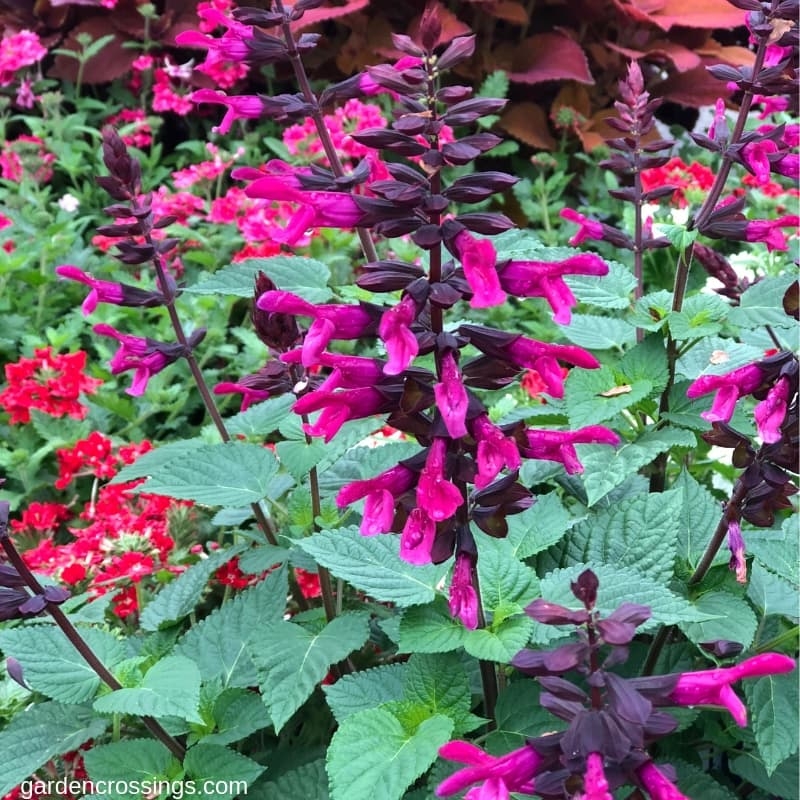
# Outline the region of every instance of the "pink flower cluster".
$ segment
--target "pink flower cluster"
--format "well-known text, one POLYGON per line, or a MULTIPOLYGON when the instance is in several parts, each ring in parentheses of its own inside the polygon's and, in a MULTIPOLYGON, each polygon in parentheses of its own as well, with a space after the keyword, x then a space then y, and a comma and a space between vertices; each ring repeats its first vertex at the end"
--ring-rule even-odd
POLYGON ((47 49, 42 45, 37 34, 29 30, 22 30, 16 33, 6 34, 0 41, 0 86, 7 86, 12 84, 16 78, 18 71, 34 64, 41 60, 47 53, 47 49))

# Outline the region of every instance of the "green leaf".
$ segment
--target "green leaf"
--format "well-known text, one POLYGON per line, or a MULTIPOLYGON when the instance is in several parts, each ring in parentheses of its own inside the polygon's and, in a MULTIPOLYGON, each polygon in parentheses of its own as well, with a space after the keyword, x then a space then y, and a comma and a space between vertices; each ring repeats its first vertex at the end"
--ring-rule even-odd
MULTIPOLYGON (((20 662, 26 682, 32 689, 63 703, 82 703, 93 697, 100 685, 100 678, 70 642, 61 629, 54 625, 45 623, 27 625, 0 631, 0 648, 6 656, 12 656, 20 662)), ((128 656, 123 641, 100 629, 81 626, 79 632, 89 646, 106 666, 111 670, 128 656)))
POLYGON ((450 738, 454 723, 447 717, 438 715, 425 720, 413 731, 406 731, 397 717, 387 709, 377 708, 360 712, 345 720, 334 735, 327 756, 327 769, 330 780, 332 800, 400 800, 406 790, 436 760, 438 749, 450 738))
POLYGON ((264 437, 278 429, 279 425, 291 412, 291 407, 295 401, 295 396, 291 393, 264 400, 224 421, 231 436, 242 435, 252 437, 264 437))
POLYGON ((488 98, 506 98, 509 87, 509 79, 507 73, 502 70, 496 70, 485 77, 476 96, 488 98))
POLYGON ((239 545, 222 550, 218 550, 185 571, 159 591, 155 598, 145 607, 140 617, 140 626, 146 631, 155 631, 162 627, 167 627, 191 613, 199 602, 211 575, 220 567, 245 549, 247 545, 239 545))
POLYGON ((574 526, 562 543, 551 549, 550 554, 560 567, 572 564, 597 563, 634 567, 644 576, 665 584, 672 577, 678 533, 677 524, 681 498, 677 492, 671 491, 658 494, 645 494, 626 499, 590 515, 574 526))
POLYGON ((76 750, 88 740, 101 738, 106 728, 106 720, 98 718, 87 708, 49 701, 35 704, 16 713, 0 733, 0 752, 2 756, 2 771, 0 775, 0 795, 6 794, 55 756, 76 750))
POLYGON ((309 443, 304 441, 283 441, 276 444, 276 451, 282 463, 296 480, 300 481, 307 476, 311 469, 319 464, 326 454, 327 446, 320 441, 313 441, 309 443))
POLYGON ((511 546, 514 557, 518 559, 525 559, 542 551, 559 541, 572 522, 572 518, 555 491, 547 494, 538 496, 533 506, 520 513, 507 518, 509 532, 506 540, 511 546))
POLYGON ((199 670, 193 661, 181 656, 169 656, 159 661, 147 671, 140 685, 135 688, 122 688, 95 699, 94 708, 100 713, 117 713, 161 718, 174 716, 192 722, 203 723, 199 713, 201 675, 199 670))
POLYGON ((659 429, 649 429, 635 441, 627 443, 616 449, 601 445, 577 445, 577 451, 585 470, 583 480, 587 497, 587 504, 591 507, 641 468, 651 463, 658 454, 679 447, 696 447, 696 437, 691 431, 666 427, 659 429))
POLYGON ((782 306, 784 294, 788 288, 796 279, 796 275, 790 271, 778 277, 769 277, 763 278, 748 288, 741 296, 739 306, 731 309, 729 319, 731 323, 741 328, 752 329, 761 329, 765 326, 792 328, 796 328, 796 321, 785 313, 782 306))
POLYGON ((481 598, 484 608, 490 611, 494 618, 502 610, 505 616, 522 612, 525 606, 538 595, 538 580, 534 571, 515 558, 511 544, 504 540, 481 536, 478 540, 478 573, 481 590, 481 598))
POLYGON ((686 226, 673 224, 662 224, 659 225, 659 230, 670 242, 675 247, 681 251, 686 250, 695 240, 698 234, 698 230, 688 230, 686 226))
POLYGON ((687 351, 680 356, 676 363, 676 375, 682 376, 693 381, 702 374, 725 374, 739 367, 757 360, 763 357, 763 349, 717 336, 710 336, 695 344, 687 351))
MULTIPOLYGON (((669 625, 703 620, 710 618, 686 600, 662 585, 646 577, 632 567, 619 567, 608 564, 578 564, 562 569, 554 570, 541 579, 541 595, 545 600, 572 608, 580 607, 569 587, 588 566, 599 578, 598 600, 597 607, 602 615, 608 615, 621 604, 635 598, 636 603, 650 607, 652 615, 650 619, 636 630, 645 632, 661 625, 669 625)), ((534 631, 534 641, 545 643, 561 636, 562 632, 558 626, 548 626, 537 624, 534 631)))
POLYGON ((566 406, 570 425, 575 428, 601 423, 614 417, 621 411, 633 405, 649 395, 654 388, 650 380, 637 380, 630 382, 624 376, 616 375, 611 368, 604 366, 594 370, 571 369, 565 385, 566 406))
POLYGON ((747 596, 761 612, 764 617, 773 614, 781 615, 796 619, 798 615, 798 601, 797 588, 788 581, 763 566, 759 561, 755 561, 752 566, 747 596))
POLYGON ((653 392, 660 392, 666 387, 669 375, 665 345, 663 339, 660 335, 649 335, 634 347, 627 351, 619 362, 617 366, 622 376, 627 378, 629 382, 644 381, 649 381, 653 387, 653 392))
POLYGON ((496 709, 496 730, 491 733, 487 740, 487 746, 491 753, 506 753, 523 745, 525 741, 563 727, 555 717, 539 704, 539 688, 535 681, 521 680, 511 684, 499 694, 496 709))
POLYGON ((54 417, 35 408, 30 409, 31 424, 39 436, 53 448, 68 443, 73 443, 88 436, 91 431, 91 426, 89 420, 78 420, 67 417, 54 417))
POLYGON ((331 800, 328 791, 328 779, 325 769, 324 759, 320 759, 285 773, 272 782, 259 784, 253 791, 248 792, 247 800, 303 800, 331 800))
POLYGON ((298 546, 335 575, 347 581, 377 600, 393 602, 402 607, 430 602, 436 594, 436 588, 447 570, 447 565, 415 566, 399 558, 399 537, 389 535, 365 537, 352 527, 331 531, 325 531, 298 542, 298 546))
POLYGON ((680 312, 671 312, 668 317, 668 324, 670 332, 676 341, 711 336, 719 332, 730 310, 730 306, 723 298, 716 294, 706 294, 702 293, 691 296, 686 299, 680 312))
POLYGON ((126 483, 144 477, 161 470, 172 461, 191 461, 194 457, 194 451, 207 446, 202 439, 188 439, 163 445, 140 456, 133 464, 123 467, 109 483, 114 484, 126 483))
POLYGON ((285 566, 270 573, 263 581, 228 601, 188 631, 180 640, 175 650, 176 654, 192 659, 197 664, 204 682, 219 678, 224 687, 244 687, 256 685, 257 675, 249 654, 249 644, 263 626, 281 619, 285 611, 288 588, 287 572, 285 566))
POLYGON ((683 633, 695 644, 717 640, 728 640, 741 643, 746 650, 752 643, 758 626, 757 618, 749 604, 743 599, 725 591, 716 591, 704 594, 693 603, 696 609, 706 614, 715 616, 717 618, 698 622, 683 623, 679 626, 683 633))
POLYGON ((452 619, 446 599, 440 596, 433 603, 409 608, 402 615, 399 631, 399 648, 401 652, 440 653, 452 651, 463 645, 466 630, 460 621, 452 619))
POLYGON ((255 633, 251 649, 251 655, 258 671, 262 697, 272 717, 276 731, 280 730, 292 715, 307 699, 317 684, 322 681, 331 665, 342 660, 350 653, 363 645, 368 636, 368 619, 366 614, 358 613, 337 617, 320 632, 315 634, 291 622, 283 621, 267 624, 255 633))
POLYGON ((139 485, 135 490, 189 500, 211 506, 239 507, 258 502, 269 495, 271 480, 278 469, 278 462, 270 451, 259 445, 240 442, 229 442, 202 446, 191 451, 190 458, 183 457, 169 461, 150 473, 147 481, 139 485))
POLYGON ((272 722, 263 703, 257 694, 242 688, 231 688, 221 692, 217 697, 213 707, 213 716, 216 732, 201 736, 203 744, 213 744, 226 745, 240 740, 259 730, 271 726, 272 722))
POLYGON ((781 798, 785 800, 800 800, 800 761, 796 757, 792 757, 782 762, 773 773, 768 774, 763 763, 753 751, 742 755, 734 759, 731 763, 732 772, 746 781, 760 788, 769 795, 781 798))
POLYGON ((129 792, 113 791, 114 784, 120 781, 119 788, 124 788, 133 782, 154 784, 172 782, 177 762, 164 745, 154 739, 128 739, 108 744, 95 746, 84 753, 84 763, 90 779, 96 783, 103 781, 111 783, 104 795, 111 800, 130 800, 129 792))
POLYGON ((327 284, 330 278, 330 271, 324 263, 313 259, 294 256, 273 256, 275 257, 247 259, 223 268, 194 286, 183 290, 188 293, 220 295, 232 295, 240 297, 253 297, 255 276, 260 270, 270 277, 279 289, 294 293, 312 303, 323 303, 331 298, 332 293, 327 284))
POLYGON ((645 295, 637 300, 631 313, 628 318, 632 324, 647 331, 655 331, 660 330, 671 311, 672 303, 672 293, 665 289, 645 295))
POLYGON ((605 309, 622 309, 627 308, 630 302, 630 294, 635 289, 637 282, 635 277, 628 268, 616 261, 608 261, 609 271, 606 276, 565 275, 564 280, 579 301, 605 309))
POLYGON ((421 452, 418 444, 410 442, 396 442, 373 448, 359 447, 354 447, 349 450, 328 469, 322 472, 319 477, 321 489, 328 494, 338 491, 343 485, 352 481, 373 477, 383 471, 392 467, 402 460, 421 452))
POLYGON ((678 555, 693 570, 702 556, 721 517, 721 509, 718 502, 705 487, 701 486, 685 469, 673 486, 673 491, 677 492, 680 498, 675 521, 678 528, 678 555))
POLYGON ((461 659, 453 653, 447 654, 413 654, 409 660, 405 677, 405 700, 424 710, 426 718, 442 714, 454 721, 454 735, 458 736, 475 726, 471 713, 472 697, 468 678, 461 659))
POLYGON ((481 660, 494 661, 503 664, 510 663, 512 659, 529 641, 534 625, 533 620, 523 614, 506 619, 497 627, 465 631, 464 640, 464 649, 473 657, 481 660))
POLYGON ((798 710, 800 699, 796 672, 785 674, 766 676, 758 679, 745 681, 744 686, 748 709, 758 748, 768 775, 772 774, 781 762, 798 751, 798 734, 800 730, 800 717, 798 710))
POLYGON ((702 800, 737 800, 737 795, 717 782, 706 772, 693 765, 673 759, 671 762, 678 774, 677 784, 681 793, 688 797, 695 798, 702 798, 702 800))
MULTIPOLYGON (((497 263, 509 260, 529 260, 535 258, 539 259, 545 249, 544 245, 532 231, 515 228, 490 238, 497 254, 497 263)), ((577 250, 569 250, 567 254, 574 254, 577 250)))
POLYGON ((351 715, 389 702, 402 700, 404 693, 404 686, 408 667, 407 663, 395 663, 356 672, 342 677, 333 684, 322 687, 324 694, 334 716, 339 723, 351 715))
POLYGON ((566 326, 561 326, 561 333, 573 343, 586 348, 596 350, 617 350, 621 351, 628 346, 633 345, 636 339, 636 328, 625 320, 615 318, 592 315, 574 314, 570 324, 566 326))
POLYGON ((781 531, 747 531, 747 548, 762 565, 782 576, 796 586, 800 583, 800 543, 797 536, 796 518, 790 517, 784 521, 781 531))
POLYGON ((247 789, 265 770, 264 766, 241 754, 218 744, 209 744, 202 742, 189 749, 184 760, 184 766, 188 775, 200 787, 207 781, 214 785, 214 798, 225 800, 247 795, 247 789))

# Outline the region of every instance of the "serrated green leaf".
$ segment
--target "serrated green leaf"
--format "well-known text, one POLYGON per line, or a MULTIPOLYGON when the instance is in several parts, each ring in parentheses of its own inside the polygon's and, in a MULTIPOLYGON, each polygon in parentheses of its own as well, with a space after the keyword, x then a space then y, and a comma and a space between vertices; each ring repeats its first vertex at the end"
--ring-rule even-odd
POLYGON ((331 665, 342 660, 354 650, 362 646, 368 637, 367 614, 358 613, 337 617, 316 634, 293 623, 285 621, 267 624, 254 634, 251 649, 251 656, 257 668, 262 697, 271 715, 276 731, 280 730, 292 715, 307 699, 317 684, 322 681, 331 665))
POLYGON ((306 477, 312 468, 317 466, 324 457, 327 446, 319 441, 308 442, 304 441, 283 441, 276 444, 276 451, 281 461, 295 479, 299 481, 306 477))
POLYGON ((503 754, 522 746, 527 740, 561 728, 563 724, 539 704, 539 688, 535 681, 524 680, 515 682, 502 691, 498 697, 495 714, 497 727, 487 739, 487 749, 494 754, 503 754))
POLYGON ((509 532, 506 540, 511 546, 514 557, 518 559, 525 559, 548 548, 561 538, 573 520, 555 492, 538 496, 534 505, 522 512, 507 518, 509 532))
POLYGON ((624 319, 592 315, 574 314, 569 325, 561 327, 561 333, 573 343, 582 347, 595 350, 614 350, 621 351, 635 342, 636 338, 636 328, 624 319))
POLYGON ((273 256, 275 257, 247 259, 227 266, 195 285, 184 290, 188 293, 210 295, 231 295, 241 297, 252 297, 254 293, 254 282, 256 274, 261 271, 271 278, 279 289, 294 293, 312 303, 324 303, 333 295, 327 285, 330 278, 330 271, 324 263, 313 259, 294 256, 273 256))
MULTIPOLYGON (((599 581, 597 608, 602 615, 608 615, 621 604, 635 598, 636 603, 650 607, 652 615, 650 619, 636 630, 645 632, 661 625, 669 625, 704 620, 710 618, 691 604, 688 600, 676 594, 664 586, 644 576, 632 567, 619 567, 607 564, 578 564, 567 568, 554 570, 541 579, 541 594, 545 600, 572 608, 579 608, 578 604, 570 589, 570 584, 588 567, 595 573, 599 581)), ((546 643, 563 635, 559 627, 536 624, 532 641, 546 643)))
POLYGON ((453 719, 455 736, 461 735, 472 726, 472 717, 470 710, 472 702, 469 681, 461 659, 454 654, 416 654, 411 656, 405 676, 405 700, 424 710, 426 718, 440 714, 453 719))
POLYGON ((408 667, 407 663, 394 663, 357 672, 341 677, 335 684, 322 686, 324 694, 334 716, 339 723, 351 715, 389 702, 402 700, 404 693, 404 685, 408 667))
POLYGON ((748 344, 744 344, 717 336, 710 336, 695 344, 678 358, 676 365, 676 375, 681 376, 693 381, 702 374, 725 374, 739 367, 757 360, 763 357, 763 350, 748 344))
POLYGON ((446 572, 448 566, 438 565, 415 566, 399 558, 399 537, 390 535, 365 537, 352 527, 331 531, 325 531, 298 542, 298 546, 335 575, 349 582, 355 587, 365 592, 377 600, 393 602, 402 607, 430 602, 436 594, 436 587, 446 572))
POLYGON ((637 284, 636 278, 627 267, 615 261, 608 261, 609 273, 604 276, 568 275, 564 277, 565 282, 579 301, 605 309, 620 309, 627 308, 630 302, 630 296, 637 284))
POLYGON ((191 659, 196 663, 205 682, 218 678, 224 687, 244 687, 256 685, 257 675, 249 654, 249 644, 258 631, 265 625, 280 620, 285 612, 288 587, 287 571, 284 566, 272 572, 262 581, 228 601, 188 631, 178 642, 175 653, 191 659))
POLYGON ((794 756, 782 762, 773 773, 768 774, 763 763, 755 752, 741 755, 731 761, 732 772, 748 782, 764 790, 767 794, 787 800, 800 800, 800 760, 794 756))
POLYGON ((241 688, 224 689, 218 696, 213 707, 213 716, 215 732, 201 736, 203 744, 227 745, 240 740, 259 730, 271 726, 272 721, 260 697, 254 692, 241 688))
POLYGON ((39 436, 52 447, 62 444, 75 442, 88 436, 92 429, 89 420, 78 420, 66 416, 56 417, 45 413, 35 408, 30 408, 31 424, 39 436))
POLYGON ((789 517, 784 522, 781 531, 747 531, 747 548, 761 564, 785 578, 796 586, 800 583, 800 543, 797 536, 797 520, 793 517, 789 517))
POLYGON ((718 333, 730 310, 728 303, 719 295, 702 293, 687 297, 680 312, 671 312, 668 317, 668 324, 670 332, 675 340, 679 341, 710 336, 718 333))
POLYGON ((800 616, 800 606, 798 602, 797 587, 765 567, 759 561, 755 561, 750 572, 750 582, 748 586, 747 596, 761 612, 764 617, 773 614, 783 615, 795 619, 800 616))
POLYGON ((214 797, 226 800, 247 795, 247 788, 266 770, 264 766, 245 756, 221 745, 202 742, 188 749, 184 761, 184 766, 189 777, 202 786, 206 781, 214 784, 214 797))
POLYGON ((342 456, 330 467, 321 472, 319 477, 321 489, 327 494, 333 494, 345 484, 352 481, 372 477, 419 452, 421 448, 416 443, 408 442, 398 442, 372 448, 360 447, 353 447, 342 456))
POLYGON ((728 640, 741 643, 746 650, 752 643, 759 623, 752 609, 745 600, 725 591, 707 592, 692 603, 699 611, 718 618, 699 622, 681 623, 679 627, 689 640, 696 644, 718 640, 728 640))
POLYGON ((231 436, 241 435, 257 437, 264 437, 276 430, 286 417, 292 414, 291 408, 296 399, 294 395, 290 393, 265 400, 254 405, 226 420, 226 426, 231 436))
POLYGON ((483 606, 495 617, 501 607, 507 615, 515 610, 521 613, 525 606, 538 595, 538 580, 534 571, 515 558, 511 544, 505 540, 486 537, 481 537, 478 541, 478 572, 483 606))
MULTIPOLYGON (((492 243, 496 250, 498 263, 508 260, 529 260, 533 258, 540 258, 542 252, 545 248, 543 244, 531 230, 524 230, 517 227, 490 238, 492 243)), ((573 250, 571 253, 577 252, 573 250)))
POLYGON ((270 494, 270 483, 278 468, 278 462, 270 451, 258 445, 240 442, 229 442, 198 447, 192 450, 190 455, 171 460, 148 472, 148 479, 135 490, 194 501, 205 505, 239 507, 262 500, 270 494))
POLYGON ((161 781, 169 781, 178 763, 164 745, 154 739, 128 739, 92 747, 84 755, 84 763, 90 779, 96 783, 103 781, 110 784, 104 796, 112 800, 129 800, 130 796, 128 792, 114 791, 115 783, 122 790, 135 781, 139 783, 147 782, 151 784, 161 781))
POLYGON ((635 441, 627 443, 616 449, 600 445, 577 445, 578 457, 584 465, 583 481, 587 497, 587 504, 591 507, 641 468, 652 462, 657 455, 676 447, 696 447, 696 437, 692 432, 680 429, 666 427, 659 429, 649 429, 635 441))
POLYGON ((220 567, 245 549, 247 545, 239 545, 212 553, 206 558, 192 566, 159 591, 155 598, 147 604, 140 616, 140 626, 145 630, 154 631, 163 626, 168 626, 188 615, 194 610, 200 599, 212 574, 220 567))
POLYGON ((409 733, 390 711, 379 708, 360 712, 345 720, 334 735, 327 756, 327 769, 330 780, 332 800, 400 800, 406 789, 436 760, 438 749, 450 738, 453 728, 452 720, 444 716, 435 716, 423 721, 414 732, 409 733))
POLYGON ((686 226, 682 225, 661 223, 658 227, 660 233, 667 238, 674 247, 681 251, 686 250, 695 240, 698 234, 698 230, 688 230, 686 226))
POLYGON ((625 499, 588 516, 572 528, 560 544, 547 553, 560 567, 572 564, 599 563, 634 567, 644 576, 665 583, 672 577, 679 529, 677 524, 681 498, 678 492, 671 491, 658 494, 644 494, 625 499))
POLYGON ((672 293, 665 289, 645 295, 637 300, 631 313, 628 318, 631 323, 637 327, 647 331, 656 331, 661 329, 671 311, 672 303, 672 293))
POLYGON ((706 772, 691 764, 673 759, 671 763, 678 773, 677 784, 681 793, 687 797, 696 798, 702 798, 702 800, 737 800, 737 795, 717 782, 706 772))
POLYGON ((172 461, 184 460, 191 461, 195 450, 208 446, 202 439, 194 438, 165 444, 138 457, 135 462, 122 468, 109 483, 114 484, 126 483, 137 479, 146 477, 153 472, 159 471, 172 461))
MULTIPOLYGON (((93 697, 100 685, 100 679, 94 671, 57 626, 48 624, 29 624, 23 626, 0 631, 0 646, 5 656, 12 656, 20 662, 26 682, 33 689, 55 700, 65 703, 81 703, 93 697)), ((78 630, 89 646, 106 666, 111 670, 127 656, 124 642, 111 634, 99 629, 81 626, 78 630)))
POLYGON ((411 607, 404 612, 400 622, 398 643, 401 652, 440 653, 452 651, 463 645, 466 630, 461 622, 453 619, 446 600, 439 595, 433 603, 411 607))
POLYGON ((796 275, 789 272, 778 277, 764 277, 741 294, 739 307, 731 309, 729 317, 731 323, 741 328, 752 329, 760 329, 767 325, 774 327, 789 328, 796 328, 796 321, 785 313, 782 304, 784 295, 789 286, 796 280, 796 275))
POLYGON ((464 637, 464 649, 473 657, 481 660, 494 661, 503 664, 510 663, 512 659, 529 641, 534 625, 533 620, 524 615, 517 615, 504 620, 500 625, 489 628, 466 631, 464 637))
POLYGON ((653 389, 652 381, 641 379, 630 382, 621 376, 617 377, 610 367, 601 367, 594 370, 571 370, 565 385, 566 408, 571 427, 578 428, 603 422, 612 418, 621 411, 633 405, 649 395, 653 389))
POLYGON ((702 486, 688 472, 683 471, 672 488, 681 497, 675 520, 678 530, 677 555, 687 563, 693 571, 705 551, 712 535, 719 522, 721 514, 720 505, 710 492, 702 486))
POLYGON ((496 70, 485 77, 476 96, 488 98, 506 98, 509 87, 509 79, 507 73, 502 70, 496 70))
POLYGON ((55 756, 76 750, 87 741, 101 737, 106 729, 106 721, 96 717, 88 708, 49 701, 35 704, 18 712, 0 733, 0 752, 2 756, 2 772, 0 776, 0 795, 6 794, 55 756))
POLYGON ((629 382, 642 381, 649 381, 653 388, 653 392, 661 392, 667 385, 669 374, 665 347, 663 339, 660 335, 649 335, 634 347, 627 351, 619 362, 616 368, 629 382))
POLYGON ((800 715, 798 709, 800 702, 796 672, 785 674, 765 676, 756 680, 743 681, 750 720, 767 775, 771 775, 779 764, 798 751, 798 738, 800 731, 800 715))
POLYGON ((97 698, 94 703, 94 709, 100 713, 119 713, 139 716, 166 717, 172 716, 198 723, 203 721, 199 714, 201 674, 198 668, 193 661, 181 656, 169 656, 160 660, 148 670, 139 686, 134 688, 122 688, 97 698))
POLYGON ((320 759, 285 773, 279 777, 273 782, 261 783, 247 794, 248 800, 304 800, 331 800, 328 791, 328 779, 325 769, 324 759, 320 759))

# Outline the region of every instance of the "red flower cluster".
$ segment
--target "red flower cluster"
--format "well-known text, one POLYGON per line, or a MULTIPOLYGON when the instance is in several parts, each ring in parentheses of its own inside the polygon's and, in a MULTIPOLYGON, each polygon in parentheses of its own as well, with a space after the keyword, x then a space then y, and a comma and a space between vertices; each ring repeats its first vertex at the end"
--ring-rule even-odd
POLYGON ((83 350, 68 354, 53 354, 51 347, 35 350, 33 358, 21 358, 18 362, 5 365, 5 374, 8 385, 0 393, 0 407, 10 414, 10 424, 30 423, 30 410, 34 408, 54 417, 69 416, 76 419, 84 419, 90 409, 79 401, 81 393, 94 394, 103 381, 85 375, 86 354, 83 350))
POLYGON ((96 431, 90 434, 86 439, 80 440, 71 448, 60 449, 56 451, 59 465, 59 475, 54 485, 58 489, 65 489, 75 477, 90 474, 98 478, 109 479, 124 465, 132 464, 139 456, 152 449, 152 445, 149 441, 133 444, 124 445, 114 448, 111 439, 96 431))
POLYGON ((687 166, 680 157, 673 157, 667 163, 660 167, 643 170, 641 174, 642 186, 643 191, 647 192, 666 185, 673 185, 677 188, 672 196, 671 202, 684 209, 689 203, 684 192, 688 189, 708 191, 714 182, 715 175, 711 169, 697 162, 687 166))

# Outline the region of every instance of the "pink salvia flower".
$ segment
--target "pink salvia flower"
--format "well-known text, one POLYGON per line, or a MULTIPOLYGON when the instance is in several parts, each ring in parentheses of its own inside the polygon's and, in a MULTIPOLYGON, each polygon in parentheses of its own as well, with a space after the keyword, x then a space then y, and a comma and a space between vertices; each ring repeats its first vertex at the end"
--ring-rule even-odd
POLYGON ((721 706, 728 709, 738 726, 743 727, 747 725, 747 710, 730 685, 744 678, 760 677, 791 672, 795 667, 795 660, 785 655, 774 653, 765 653, 750 658, 732 667, 685 673, 681 674, 675 687, 669 696, 669 702, 685 706, 721 706))
POLYGON ((582 253, 557 262, 527 261, 511 261, 500 271, 500 282, 503 289, 509 293, 521 297, 541 297, 547 300, 554 313, 554 322, 567 325, 571 320, 571 309, 576 305, 576 299, 563 279, 563 275, 574 274, 602 276, 608 274, 608 265, 598 256, 591 253, 582 253))
MULTIPOLYGON (((315 364, 333 369, 317 390, 322 391, 331 391, 338 388, 354 388, 373 385, 383 377, 384 373, 381 362, 377 359, 326 352, 321 352, 315 360, 315 364)), ((302 359, 303 349, 300 348, 281 354, 280 359, 286 363, 300 363, 302 359)))
POLYGON ((267 390, 255 388, 242 383, 228 382, 222 382, 215 385, 213 389, 214 394, 220 395, 229 394, 241 394, 242 396, 240 411, 244 411, 252 405, 269 398, 270 393, 267 390))
POLYGON ((116 339, 121 345, 109 363, 111 373, 115 375, 131 369, 135 370, 134 378, 131 387, 125 391, 132 396, 139 396, 143 394, 150 378, 181 357, 185 352, 184 346, 179 344, 168 344, 119 332, 109 325, 100 323, 93 327, 94 332, 116 339))
POLYGON ((745 556, 745 545, 740 526, 736 520, 732 520, 728 523, 727 538, 727 543, 728 547, 731 552, 731 557, 729 563, 729 568, 735 571, 737 582, 744 584, 747 580, 747 572, 745 556))
POLYGON ((205 89, 200 89, 190 94, 190 98, 195 104, 206 103, 222 104, 228 108, 220 125, 212 127, 212 131, 217 133, 224 134, 228 133, 234 121, 238 119, 257 119, 262 115, 264 107, 262 100, 257 95, 250 95, 228 96, 221 92, 205 89))
POLYGON ((464 229, 455 238, 453 245, 463 268, 465 277, 473 293, 470 303, 471 308, 485 308, 495 306, 505 302, 507 295, 501 288, 496 266, 496 250, 489 239, 477 239, 464 229))
POLYGON ((124 306, 135 306, 150 307, 164 303, 164 297, 161 293, 140 289, 129 285, 96 279, 76 266, 68 265, 60 265, 54 270, 58 276, 86 284, 92 289, 82 304, 82 312, 85 317, 94 311, 100 302, 124 306))
POLYGON ((591 752, 587 759, 586 769, 584 775, 584 792, 577 800, 614 800, 609 791, 609 785, 604 772, 602 754, 595 752, 591 752))
POLYGON ((736 403, 740 397, 748 394, 755 390, 761 383, 763 379, 761 370, 754 364, 749 364, 724 375, 703 375, 696 379, 688 388, 686 394, 688 398, 694 399, 711 392, 716 392, 711 409, 702 413, 701 417, 711 422, 728 422, 732 417, 736 403))
POLYGON ((449 607, 452 616, 460 619, 466 628, 474 631, 478 625, 478 601, 472 578, 473 559, 465 553, 457 553, 449 591, 449 607))
POLYGON ((742 157, 745 163, 754 174, 759 184, 766 184, 770 179, 770 174, 771 170, 769 156, 778 152, 778 148, 775 142, 769 139, 764 139, 759 141, 754 141, 746 144, 742 150, 742 157))
POLYGON ((564 393, 563 382, 563 372, 558 362, 561 361, 587 369, 593 369, 601 366, 596 358, 578 346, 546 343, 520 336, 506 347, 507 356, 520 368, 536 370, 544 382, 550 395, 556 398, 562 398, 564 393))
POLYGON ((388 358, 384 371, 387 375, 396 375, 401 373, 409 367, 419 350, 418 340, 410 328, 416 317, 416 305, 411 295, 404 295, 398 304, 384 312, 379 323, 378 334, 385 344, 388 358))
POLYGON ((760 402, 754 409, 754 415, 759 434, 764 442, 770 444, 780 441, 782 437, 781 428, 786 415, 790 387, 788 378, 783 376, 769 390, 765 399, 760 402))
POLYGON ((416 565, 422 565, 431 563, 431 553, 436 533, 436 523, 429 516, 423 508, 416 507, 410 513, 401 534, 399 557, 407 562, 416 565))
POLYGON ((522 448, 521 454, 529 458, 557 461, 563 464, 568 475, 583 472, 583 466, 577 456, 574 444, 600 444, 617 445, 620 441, 619 437, 612 431, 602 426, 592 425, 573 431, 559 431, 530 429, 526 430, 527 447, 522 448))
POLYGON ((441 381, 434 386, 434 393, 437 405, 449 434, 454 439, 459 439, 467 434, 466 417, 469 401, 466 389, 462 381, 454 355, 451 351, 447 351, 441 360, 441 381))
POLYGON ((175 42, 180 46, 207 50, 220 60, 239 62, 245 61, 250 53, 248 43, 253 37, 252 27, 235 21, 227 17, 218 10, 213 8, 208 8, 198 14, 204 19, 206 30, 211 30, 220 25, 227 29, 222 37, 215 37, 196 31, 184 31, 175 36, 175 42))
POLYGON ((745 240, 749 242, 764 242, 770 252, 777 250, 784 251, 788 249, 788 242, 786 236, 781 229, 785 227, 791 227, 795 229, 795 234, 800 223, 800 216, 794 215, 788 215, 775 220, 752 220, 745 225, 745 240))
POLYGON ((599 222, 588 218, 576 211, 570 208, 564 208, 559 212, 561 217, 580 226, 578 230, 569 240, 568 245, 575 247, 587 240, 602 240, 604 237, 603 225, 599 222))
POLYGON ((444 797, 455 794, 474 784, 483 784, 470 790, 465 796, 465 800, 508 800, 510 793, 534 794, 534 780, 543 759, 530 745, 526 745, 505 755, 498 757, 491 756, 469 742, 456 740, 447 743, 439 749, 439 755, 443 758, 468 765, 465 769, 460 770, 440 783, 435 792, 437 797, 444 797))
POLYGON ((417 487, 417 505, 426 511, 427 515, 436 522, 450 518, 464 501, 461 493, 455 485, 446 478, 445 471, 447 448, 447 442, 442 438, 435 438, 429 450, 425 466, 420 474, 417 487))
POLYGON ((399 464, 373 478, 352 482, 342 487, 337 495, 336 503, 341 508, 365 497, 365 507, 360 530, 363 535, 368 536, 388 532, 391 528, 394 517, 394 506, 397 498, 413 487, 415 480, 415 473, 399 464))
POLYGON ((314 424, 308 423, 303 425, 304 432, 311 436, 323 436, 326 443, 333 438, 345 422, 354 419, 364 418, 381 412, 387 401, 380 392, 370 387, 363 387, 349 390, 334 392, 325 392, 315 391, 305 395, 297 400, 292 408, 294 412, 300 415, 322 410, 321 415, 314 424))
POLYGON ((649 794, 652 800, 691 800, 680 792, 673 782, 666 777, 650 760, 636 771, 636 775, 641 782, 642 786, 649 794))
POLYGON ((772 162, 772 171, 777 174, 790 178, 796 181, 800 178, 800 156, 796 153, 789 153, 772 162))
POLYGON ((487 414, 481 414, 472 422, 472 434, 477 443, 477 462, 478 470, 474 482, 476 487, 480 489, 490 484, 504 467, 511 470, 518 469, 521 465, 521 460, 518 448, 513 438, 505 436, 501 430, 491 423, 487 414))

